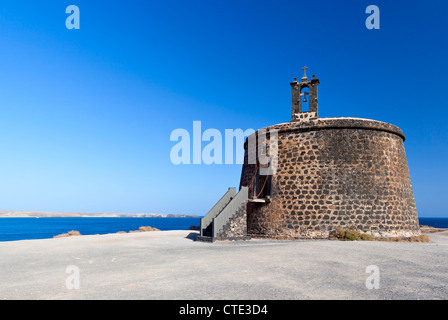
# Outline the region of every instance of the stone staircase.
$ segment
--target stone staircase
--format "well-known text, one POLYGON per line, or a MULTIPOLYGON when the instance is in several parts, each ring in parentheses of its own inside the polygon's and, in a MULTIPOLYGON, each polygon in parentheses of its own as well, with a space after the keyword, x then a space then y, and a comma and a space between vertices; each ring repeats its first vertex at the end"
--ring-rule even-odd
POLYGON ((248 191, 248 187, 242 187, 236 195, 236 188, 230 188, 208 213, 201 220, 201 235, 196 238, 199 241, 213 242, 217 240, 248 240, 247 231, 247 215, 248 191))

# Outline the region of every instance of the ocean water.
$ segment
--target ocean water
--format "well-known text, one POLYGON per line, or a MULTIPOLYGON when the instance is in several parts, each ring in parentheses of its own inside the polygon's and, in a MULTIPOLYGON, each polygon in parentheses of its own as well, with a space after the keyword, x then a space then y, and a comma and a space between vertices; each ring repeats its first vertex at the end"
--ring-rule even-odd
POLYGON ((431 226, 435 228, 448 228, 448 218, 419 218, 420 225, 426 225, 431 226))
POLYGON ((114 233, 121 231, 128 232, 132 230, 137 230, 142 226, 150 226, 164 231, 171 230, 187 230, 192 226, 200 226, 200 218, 129 218, 125 217, 111 218, 104 217, 102 218, 92 218, 0 218, 0 241, 9 241, 39 239, 45 239, 74 230, 78 231, 83 235, 103 234, 114 233))

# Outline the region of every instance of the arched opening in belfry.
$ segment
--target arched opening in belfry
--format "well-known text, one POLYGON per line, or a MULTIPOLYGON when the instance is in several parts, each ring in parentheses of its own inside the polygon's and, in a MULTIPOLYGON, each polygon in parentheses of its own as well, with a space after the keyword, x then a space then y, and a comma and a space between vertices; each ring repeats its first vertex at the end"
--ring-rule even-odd
POLYGON ((300 93, 301 105, 301 112, 308 112, 309 110, 309 88, 307 87, 303 87, 300 93))

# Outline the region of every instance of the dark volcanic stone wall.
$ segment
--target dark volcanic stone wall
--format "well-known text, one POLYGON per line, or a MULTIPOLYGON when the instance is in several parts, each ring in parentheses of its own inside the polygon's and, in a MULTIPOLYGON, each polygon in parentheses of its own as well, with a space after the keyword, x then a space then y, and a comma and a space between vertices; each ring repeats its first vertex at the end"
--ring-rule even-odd
MULTIPOLYGON (((351 228, 378 236, 414 236, 419 234, 419 226, 413 192, 404 147, 404 137, 400 129, 392 125, 376 121, 350 118, 326 118, 302 122, 292 122, 265 128, 268 132, 273 129, 278 130, 278 168, 271 181, 271 199, 269 203, 249 203, 247 210, 247 235, 279 238, 327 238, 332 230, 339 228, 351 228)), ((244 163, 241 178, 241 186, 252 186, 256 170, 255 166, 244 163)), ((251 189, 248 194, 253 194, 251 189)))

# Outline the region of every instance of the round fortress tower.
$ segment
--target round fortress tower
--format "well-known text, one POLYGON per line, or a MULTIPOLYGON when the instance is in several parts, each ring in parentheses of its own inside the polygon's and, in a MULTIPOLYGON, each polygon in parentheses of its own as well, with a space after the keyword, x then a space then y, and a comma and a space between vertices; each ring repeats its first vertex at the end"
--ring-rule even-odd
POLYGON ((390 124, 371 120, 355 118, 318 118, 318 101, 317 88, 320 81, 314 77, 309 81, 305 74, 300 83, 296 80, 291 83, 293 103, 292 121, 264 128, 249 136, 245 144, 245 159, 241 176, 240 187, 248 187, 249 199, 247 206, 247 235, 257 237, 290 238, 326 238, 338 228, 352 229, 378 236, 396 236, 407 237, 419 235, 419 224, 408 166, 404 146, 405 137, 399 128, 390 124), (269 163, 260 160, 259 153, 263 148, 271 158, 269 163), (309 109, 304 112, 304 103, 309 101, 309 109))

